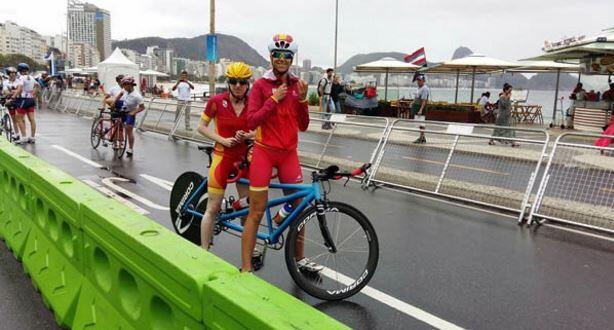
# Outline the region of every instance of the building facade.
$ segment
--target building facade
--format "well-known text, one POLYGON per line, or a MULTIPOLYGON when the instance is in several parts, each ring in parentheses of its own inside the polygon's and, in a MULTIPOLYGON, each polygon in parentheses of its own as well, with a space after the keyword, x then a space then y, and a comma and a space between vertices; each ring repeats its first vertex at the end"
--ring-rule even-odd
POLYGON ((97 48, 93 46, 88 43, 80 42, 72 42, 69 46, 69 59, 75 67, 91 67, 97 65, 100 61, 100 56, 97 48))
POLYGON ((0 23, 0 54, 6 55, 11 54, 22 54, 40 63, 45 63, 44 57, 47 50, 47 44, 44 38, 36 32, 26 27, 21 26, 11 21, 7 21, 4 23, 0 23))
POLYGON ((68 25, 69 41, 76 43, 87 43, 97 49, 102 60, 106 59, 111 53, 111 28, 110 15, 109 11, 99 8, 94 5, 88 3, 84 3, 74 0, 70 0, 68 7, 68 25))

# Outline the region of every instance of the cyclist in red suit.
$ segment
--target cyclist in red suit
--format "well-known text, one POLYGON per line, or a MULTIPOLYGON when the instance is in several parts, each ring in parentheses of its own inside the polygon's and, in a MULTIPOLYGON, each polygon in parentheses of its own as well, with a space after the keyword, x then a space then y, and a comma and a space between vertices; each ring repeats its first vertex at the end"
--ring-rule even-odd
MULTIPOLYGON (((255 143, 252 159, 250 166, 249 210, 242 237, 242 247, 241 251, 242 261, 241 272, 248 272, 252 270, 251 259, 256 241, 257 230, 268 200, 268 188, 273 168, 277 168, 277 174, 280 182, 290 184, 303 182, 302 173, 297 153, 298 137, 299 130, 304 131, 308 128, 309 122, 307 95, 307 83, 289 72, 293 58, 299 48, 291 36, 286 34, 276 34, 268 46, 272 68, 254 83, 248 107, 248 129, 255 129, 255 143)), ((302 248, 298 248, 296 258, 302 261, 302 248)), ((301 200, 296 200, 292 205, 296 207, 301 200)))
MULTIPOLYGON (((253 132, 249 133, 247 122, 247 93, 252 72, 249 66, 241 62, 235 62, 228 66, 226 75, 229 88, 229 92, 216 95, 210 98, 202 115, 198 131, 216 143, 208 178, 208 202, 201 226, 201 244, 204 249, 208 250, 212 244, 212 235, 216 217, 220 210, 229 176, 236 171, 235 163, 241 161, 245 155, 247 146, 243 141, 248 138, 253 138, 253 132), (215 129, 211 130, 208 126, 213 119, 215 123, 215 129)), ((236 187, 240 198, 247 196, 248 186, 237 183, 236 187)))

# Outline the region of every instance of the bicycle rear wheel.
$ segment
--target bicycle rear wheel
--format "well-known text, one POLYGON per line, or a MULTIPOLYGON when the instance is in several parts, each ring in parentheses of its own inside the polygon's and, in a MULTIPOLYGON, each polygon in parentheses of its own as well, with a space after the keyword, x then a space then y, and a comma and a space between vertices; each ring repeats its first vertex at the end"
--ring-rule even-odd
POLYGON ((120 121, 114 124, 113 141, 113 146, 114 154, 117 159, 121 159, 123 156, 126 150, 128 142, 128 136, 126 128, 123 123, 120 121))
POLYGON ((91 128, 90 135, 90 140, 92 148, 95 149, 98 147, 101 141, 104 137, 104 119, 101 117, 97 117, 94 121, 91 128))
POLYGON ((200 226, 202 218, 184 211, 187 210, 194 210, 202 214, 205 212, 208 199, 206 179, 196 172, 185 172, 177 178, 173 186, 171 193, 169 207, 170 205, 170 214, 173 227, 179 235, 199 246, 201 245, 200 226), (202 189, 198 190, 204 182, 202 189))
POLYGON ((357 293, 369 282, 377 267, 379 255, 379 249, 377 237, 373 227, 367 218, 357 209, 347 204, 339 202, 328 202, 324 211, 324 223, 328 228, 332 240, 338 250, 333 254, 325 245, 316 207, 311 207, 304 211, 290 227, 287 238, 285 253, 286 264, 290 274, 298 286, 310 295, 323 300, 339 300, 347 298, 357 293), (296 256, 306 257, 316 269, 321 266, 321 270, 309 270, 299 266, 296 256), (301 256, 301 248, 305 250, 301 256))
POLYGON ((3 130, 7 140, 12 143, 13 137, 13 132, 12 123, 9 114, 5 113, 2 119, 2 130, 3 130))

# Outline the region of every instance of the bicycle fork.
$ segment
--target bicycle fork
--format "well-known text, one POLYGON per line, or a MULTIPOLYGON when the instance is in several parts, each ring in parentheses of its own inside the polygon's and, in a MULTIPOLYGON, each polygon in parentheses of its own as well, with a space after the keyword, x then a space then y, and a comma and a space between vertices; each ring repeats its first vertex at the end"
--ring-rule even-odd
POLYGON ((316 213, 319 226, 324 241, 324 245, 328 248, 329 252, 333 253, 337 253, 337 248, 331 236, 330 231, 327 224, 325 213, 325 204, 321 202, 316 202, 316 213))

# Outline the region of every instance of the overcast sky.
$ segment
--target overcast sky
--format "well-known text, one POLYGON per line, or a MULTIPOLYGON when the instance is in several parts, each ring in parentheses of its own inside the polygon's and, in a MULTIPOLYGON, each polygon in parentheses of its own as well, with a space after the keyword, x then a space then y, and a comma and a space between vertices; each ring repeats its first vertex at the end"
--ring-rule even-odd
MULTIPOLYGON (((339 0, 339 33, 338 60, 339 66, 353 54, 384 51, 411 52, 424 45, 429 62, 449 59, 458 46, 466 46, 476 52, 503 59, 515 60, 540 54, 543 41, 584 34, 591 35, 614 25, 614 0, 516 0, 507 2, 480 0, 469 1, 449 0, 416 1, 402 0, 361 1, 357 0, 339 0)), ((332 66, 334 38, 334 0, 290 0, 284 1, 256 0, 223 0, 216 3, 216 32, 234 35, 244 40, 262 54, 266 54, 266 44, 274 33, 285 32, 294 36, 300 46, 300 59, 310 58, 315 65, 332 66)), ((209 28, 209 0, 90 0, 94 4, 111 12, 112 39, 134 38, 150 36, 173 37, 190 37, 207 33, 209 28)), ((3 1, 0 21, 10 20, 33 29, 43 35, 63 33, 66 27, 66 2, 62 0, 29 0, 24 10, 24 1, 3 1)))

